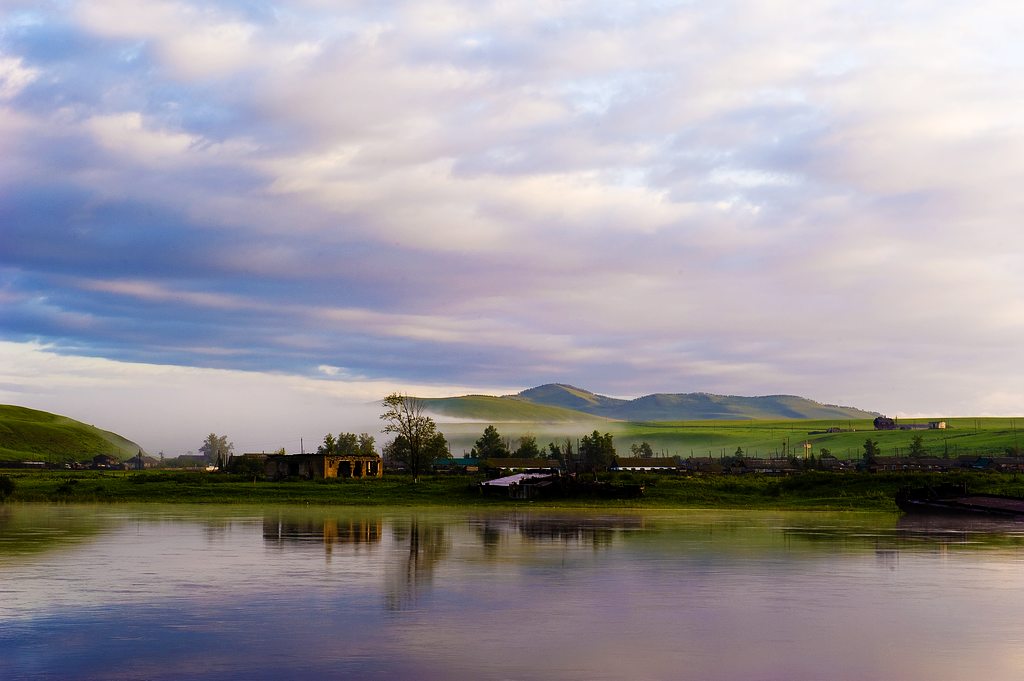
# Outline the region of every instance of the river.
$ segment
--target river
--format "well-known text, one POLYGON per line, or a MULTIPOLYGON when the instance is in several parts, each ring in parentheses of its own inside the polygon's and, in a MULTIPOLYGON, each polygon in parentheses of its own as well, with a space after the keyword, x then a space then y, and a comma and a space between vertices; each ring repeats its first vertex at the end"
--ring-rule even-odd
POLYGON ((847 680, 1016 681, 1024 677, 1024 525, 902 518, 889 514, 691 511, 619 513, 432 511, 268 507, 0 505, 0 679, 396 679, 794 681, 847 680))

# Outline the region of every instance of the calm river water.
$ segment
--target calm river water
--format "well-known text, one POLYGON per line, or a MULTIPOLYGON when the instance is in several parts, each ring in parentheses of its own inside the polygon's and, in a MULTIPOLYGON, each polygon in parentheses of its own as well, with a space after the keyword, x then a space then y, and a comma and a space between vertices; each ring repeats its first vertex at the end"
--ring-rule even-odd
POLYGON ((641 513, 450 513, 282 508, 0 505, 0 679, 471 679, 786 680, 1020 680, 1024 674, 1024 525, 910 521, 893 515, 692 511, 641 513))

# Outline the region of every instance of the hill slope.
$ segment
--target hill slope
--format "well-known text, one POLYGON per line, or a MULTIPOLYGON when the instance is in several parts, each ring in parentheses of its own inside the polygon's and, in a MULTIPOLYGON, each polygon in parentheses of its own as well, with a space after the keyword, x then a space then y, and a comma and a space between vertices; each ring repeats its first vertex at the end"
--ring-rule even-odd
POLYGON ((139 445, 117 434, 56 414, 12 405, 0 405, 0 459, 23 460, 43 460, 51 462, 78 461, 87 460, 98 454, 107 454, 126 460, 142 449, 139 445))
POLYGON ((513 395, 500 397, 470 396, 425 401, 431 410, 451 416, 498 421, 568 421, 599 417, 608 419, 643 422, 654 421, 800 419, 859 419, 872 418, 878 414, 856 408, 824 404, 799 396, 777 395, 753 397, 715 395, 707 393, 653 394, 630 400, 607 397, 573 386, 561 384, 545 384, 513 395), (530 407, 560 410, 555 412, 531 411, 530 407))
POLYGON ((448 398, 427 398, 421 399, 427 411, 439 415, 474 420, 497 422, 521 422, 552 423, 573 422, 595 418, 581 411, 553 404, 544 404, 523 399, 516 396, 499 397, 480 395, 467 395, 467 396, 448 398))

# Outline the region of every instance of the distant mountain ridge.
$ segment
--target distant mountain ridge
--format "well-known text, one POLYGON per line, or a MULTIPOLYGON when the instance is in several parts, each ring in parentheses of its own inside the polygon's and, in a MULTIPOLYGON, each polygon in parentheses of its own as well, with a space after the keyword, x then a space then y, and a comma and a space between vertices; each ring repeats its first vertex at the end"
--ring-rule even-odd
POLYGON ((825 404, 802 397, 790 395, 773 395, 752 397, 719 395, 708 393, 651 394, 629 400, 604 396, 572 385, 551 383, 524 390, 517 394, 499 397, 471 396, 430 400, 425 400, 427 408, 444 415, 501 420, 501 415, 517 413, 519 417, 508 420, 529 420, 529 414, 540 420, 570 421, 575 413, 577 418, 595 418, 631 421, 745 420, 796 419, 856 419, 873 418, 879 414, 854 407, 825 404), (481 409, 482 401, 486 401, 487 409, 481 409))

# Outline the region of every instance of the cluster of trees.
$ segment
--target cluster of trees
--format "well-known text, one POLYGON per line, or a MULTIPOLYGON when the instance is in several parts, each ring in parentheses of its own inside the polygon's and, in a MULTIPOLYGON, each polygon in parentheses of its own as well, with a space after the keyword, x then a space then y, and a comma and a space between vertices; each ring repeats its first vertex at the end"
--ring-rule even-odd
POLYGON ((317 454, 337 456, 376 456, 375 438, 367 433, 356 434, 340 432, 336 437, 332 433, 327 433, 322 444, 318 446, 317 454))
POLYGON ((229 442, 226 435, 218 435, 214 433, 210 433, 206 438, 199 450, 203 455, 207 463, 216 466, 221 469, 225 468, 229 460, 234 448, 233 443, 229 442))
MULTIPOLYGON (((494 425, 488 425, 481 436, 475 443, 471 451, 472 456, 479 459, 504 458, 538 458, 544 456, 557 460, 564 469, 570 472, 596 472, 607 469, 613 463, 616 452, 613 441, 613 436, 609 433, 602 434, 597 430, 578 439, 576 447, 571 438, 556 442, 550 442, 544 450, 538 444, 535 436, 527 434, 519 438, 519 446, 512 451, 509 441, 501 436, 494 425)), ((650 445, 645 442, 640 445, 632 445, 631 450, 635 456, 649 456, 653 455, 650 445)))
POLYGON ((537 458, 542 456, 542 451, 538 444, 535 436, 527 434, 519 438, 519 446, 513 450, 508 439, 501 436, 493 425, 488 425, 481 436, 475 443, 471 451, 471 456, 480 459, 517 457, 518 458, 537 458))

